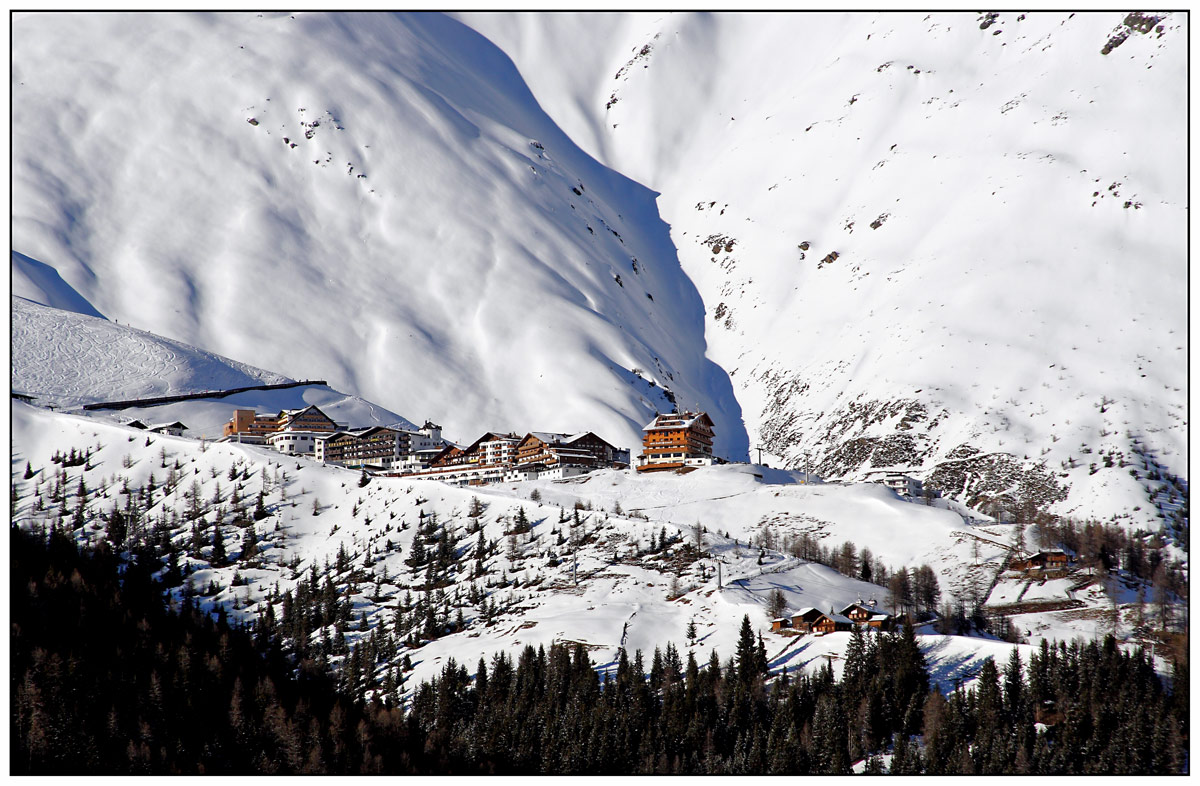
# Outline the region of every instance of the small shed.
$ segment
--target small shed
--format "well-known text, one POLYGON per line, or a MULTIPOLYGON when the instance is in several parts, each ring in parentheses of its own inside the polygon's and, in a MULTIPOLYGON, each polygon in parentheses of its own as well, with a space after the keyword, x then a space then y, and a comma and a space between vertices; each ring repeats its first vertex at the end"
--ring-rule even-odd
POLYGON ((771 620, 771 631, 777 631, 787 628, 791 628, 791 618, 787 617, 782 617, 771 620))

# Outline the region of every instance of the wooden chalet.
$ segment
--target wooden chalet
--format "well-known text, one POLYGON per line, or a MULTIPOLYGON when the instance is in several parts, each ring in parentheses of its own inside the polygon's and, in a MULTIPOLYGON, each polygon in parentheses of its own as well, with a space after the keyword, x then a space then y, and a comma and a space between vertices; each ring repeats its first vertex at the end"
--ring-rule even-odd
POLYGON ((705 412, 685 412, 658 415, 653 421, 644 427, 643 452, 638 458, 637 471, 644 472, 678 470, 689 471, 713 462, 712 446, 715 425, 705 412))
POLYGON ((1046 699, 1040 704, 1034 707, 1034 722, 1049 726, 1054 726, 1063 721, 1064 717, 1063 711, 1057 706, 1055 701, 1051 699, 1046 699))
POLYGON ((430 469, 458 466, 464 466, 468 464, 468 454, 460 446, 449 444, 430 461, 430 469))
POLYGON ((859 602, 849 605, 841 610, 839 614, 848 618, 860 627, 875 628, 886 631, 892 628, 892 616, 877 609, 874 603, 866 604, 859 602))
POLYGON ((332 433, 338 431, 338 425, 315 405, 293 410, 282 410, 276 415, 261 415, 250 409, 235 409, 233 417, 223 427, 223 438, 238 438, 231 441, 240 441, 244 437, 249 437, 244 441, 255 442, 261 441, 270 435, 283 430, 301 431, 319 433, 332 433))
POLYGON ((590 432, 572 435, 546 432, 530 432, 516 445, 516 458, 514 463, 516 467, 538 466, 551 467, 563 465, 594 466, 607 464, 611 462, 614 447, 590 432))
POLYGON ((831 612, 820 614, 811 626, 812 632, 817 635, 823 635, 835 632, 849 631, 853 629, 855 623, 849 618, 840 614, 831 612))
POLYGON ((288 430, 318 432, 334 432, 338 430, 338 425, 315 405, 311 405, 300 409, 290 410, 282 410, 277 419, 277 430, 288 430))
POLYGON ((1038 570, 1060 570, 1068 567, 1069 559, 1063 551, 1041 551, 1021 558, 1015 559, 1010 563, 1010 569, 1023 571, 1038 570))
POLYGON ((785 629, 791 629, 791 618, 787 617, 782 617, 771 620, 771 631, 776 632, 785 629))
POLYGON ((791 627, 802 633, 808 633, 812 632, 812 626, 822 614, 818 609, 809 607, 800 611, 791 617, 791 627))

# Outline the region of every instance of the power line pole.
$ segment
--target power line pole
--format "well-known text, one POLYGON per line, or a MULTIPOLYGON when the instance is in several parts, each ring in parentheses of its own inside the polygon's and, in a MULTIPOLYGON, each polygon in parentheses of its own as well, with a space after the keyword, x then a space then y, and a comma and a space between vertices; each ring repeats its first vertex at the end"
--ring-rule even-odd
POLYGON ((756 446, 755 448, 758 452, 758 462, 757 462, 760 466, 762 463, 762 447, 760 446, 756 446))

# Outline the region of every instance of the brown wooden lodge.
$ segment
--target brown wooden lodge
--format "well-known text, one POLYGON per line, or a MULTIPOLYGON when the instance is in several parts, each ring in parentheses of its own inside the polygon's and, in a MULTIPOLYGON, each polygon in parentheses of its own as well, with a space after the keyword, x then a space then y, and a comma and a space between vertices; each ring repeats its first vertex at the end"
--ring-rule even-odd
POLYGON ((713 422, 705 412, 676 412, 660 415, 644 427, 643 453, 638 456, 637 472, 670 471, 689 472, 701 466, 711 465, 713 461, 712 445, 714 435, 713 422))
POLYGON ((1052 571, 1065 570, 1069 564, 1069 559, 1063 551, 1041 551, 1030 555, 1014 559, 1010 563, 1010 569, 1020 571, 1052 571))
POLYGON ((814 608, 807 608, 789 617, 784 617, 772 620, 771 631, 794 630, 801 634, 812 633, 818 635, 851 630, 855 627, 887 631, 892 629, 894 621, 891 615, 877 611, 874 606, 860 603, 849 604, 839 612, 823 612, 814 608))

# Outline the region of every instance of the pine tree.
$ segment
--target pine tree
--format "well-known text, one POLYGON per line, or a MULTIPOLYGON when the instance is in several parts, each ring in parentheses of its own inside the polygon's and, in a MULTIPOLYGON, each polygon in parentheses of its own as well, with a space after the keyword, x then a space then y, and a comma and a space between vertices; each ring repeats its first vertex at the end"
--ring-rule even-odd
POLYGON ((217 567, 223 566, 227 562, 227 557, 221 528, 218 523, 214 528, 212 555, 212 564, 217 567))
POLYGON ((258 554, 258 549, 257 536, 255 526, 252 524, 245 528, 241 550, 240 557, 243 561, 251 559, 258 554))
POLYGON ((125 517, 121 513, 115 506, 109 517, 106 534, 108 540, 115 548, 120 549, 124 546, 127 533, 127 529, 125 517))
POLYGON ((739 633, 739 637, 736 649, 737 677, 738 684, 748 689, 753 683, 758 670, 758 654, 750 621, 748 615, 744 615, 739 633))
POLYGON ((1004 683, 1005 705, 1010 720, 1019 720, 1025 703, 1023 694, 1024 684, 1022 676, 1022 666, 1018 648, 1014 646, 1004 671, 1004 683))

